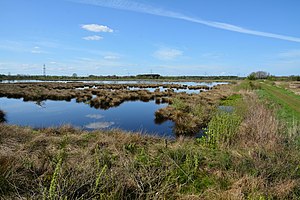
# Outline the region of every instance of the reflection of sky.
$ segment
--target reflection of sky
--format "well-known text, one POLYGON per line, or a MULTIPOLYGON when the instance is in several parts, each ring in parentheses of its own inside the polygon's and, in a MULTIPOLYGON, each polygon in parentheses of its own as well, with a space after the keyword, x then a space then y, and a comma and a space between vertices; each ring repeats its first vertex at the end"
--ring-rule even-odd
MULTIPOLYGON (((155 90, 159 88, 161 93, 162 92, 163 92, 169 89, 169 88, 158 87, 156 88, 144 88, 134 87, 130 87, 129 90, 146 90, 150 92, 154 92, 155 90)), ((173 88, 174 92, 178 93, 183 92, 185 92, 189 94, 197 94, 201 91, 200 90, 196 90, 184 89, 178 89, 174 88, 174 90, 173 88)))
POLYGON ((97 114, 89 114, 85 116, 92 119, 99 119, 103 118, 103 115, 97 114))
POLYGON ((84 126, 85 128, 92 129, 103 129, 108 128, 113 125, 114 125, 114 122, 92 122, 94 123, 90 123, 84 126))
POLYGON ((105 110, 92 108, 88 105, 83 103, 76 103, 75 99, 70 102, 62 101, 56 101, 48 100, 43 102, 43 107, 39 106, 34 102, 25 102, 20 99, 16 99, 0 98, 0 109, 3 110, 6 114, 7 123, 27 126, 40 127, 61 126, 59 125, 68 124, 85 129, 97 129, 118 128, 130 131, 141 131, 149 133, 154 133, 160 135, 173 136, 172 131, 173 122, 167 121, 160 125, 154 123, 155 115, 155 111, 158 109, 166 106, 166 104, 162 104, 158 105, 153 102, 155 101, 145 102, 136 101, 132 102, 125 102, 119 106, 105 110))

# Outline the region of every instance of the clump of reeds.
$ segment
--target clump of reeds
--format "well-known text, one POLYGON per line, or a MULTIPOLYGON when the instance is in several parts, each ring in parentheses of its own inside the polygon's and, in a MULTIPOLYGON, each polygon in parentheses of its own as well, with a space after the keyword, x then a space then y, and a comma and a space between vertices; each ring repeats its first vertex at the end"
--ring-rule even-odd
POLYGON ((222 146, 229 147, 233 142, 234 141, 237 134, 242 118, 235 113, 229 113, 222 111, 220 111, 216 114, 215 114, 209 122, 207 128, 206 132, 205 130, 205 136, 200 140, 203 140, 205 145, 207 145, 213 148, 219 147, 222 146))

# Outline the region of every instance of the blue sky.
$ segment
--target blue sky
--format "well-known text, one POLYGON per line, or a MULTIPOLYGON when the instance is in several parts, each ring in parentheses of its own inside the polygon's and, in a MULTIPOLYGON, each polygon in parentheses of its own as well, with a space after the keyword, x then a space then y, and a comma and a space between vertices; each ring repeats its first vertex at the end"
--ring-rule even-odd
POLYGON ((0 0, 0 74, 42 74, 45 63, 47 75, 71 75, 75 73, 84 76, 92 74, 97 75, 133 75, 152 72, 164 75, 235 75, 244 76, 253 71, 263 70, 275 75, 300 75, 300 28, 299 24, 300 14, 300 1, 296 0, 201 0, 150 0, 14 0, 0 0))

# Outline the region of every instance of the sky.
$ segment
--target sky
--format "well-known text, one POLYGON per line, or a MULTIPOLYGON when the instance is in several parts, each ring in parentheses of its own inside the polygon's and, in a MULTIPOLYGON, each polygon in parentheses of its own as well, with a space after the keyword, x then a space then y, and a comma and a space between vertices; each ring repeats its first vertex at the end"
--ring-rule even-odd
POLYGON ((0 74, 43 75, 43 65, 46 65, 46 75, 71 75, 75 72, 78 76, 99 75, 134 75, 148 73, 155 73, 172 76, 185 75, 229 75, 246 76, 254 71, 266 71, 274 75, 300 75, 300 28, 299 24, 300 14, 300 0, 191 0, 74 0, 0 0, 0 74))

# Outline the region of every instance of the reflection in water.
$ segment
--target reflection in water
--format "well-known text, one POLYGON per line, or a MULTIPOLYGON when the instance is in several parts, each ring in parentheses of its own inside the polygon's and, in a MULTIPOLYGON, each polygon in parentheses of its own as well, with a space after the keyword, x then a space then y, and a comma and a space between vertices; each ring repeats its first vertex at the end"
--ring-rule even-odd
POLYGON ((5 122, 6 122, 5 114, 1 109, 0 111, 0 123, 5 122))
POLYGON ((155 111, 168 105, 164 104, 157 105, 154 101, 144 102, 139 101, 129 102, 125 102, 119 106, 105 110, 92 108, 84 103, 76 103, 75 99, 71 100, 71 102, 61 101, 56 101, 48 100, 39 103, 43 106, 38 105, 34 102, 25 102, 21 99, 0 98, 0 107, 6 114, 7 124, 14 124, 24 126, 30 126, 37 128, 59 126, 67 124, 89 130, 96 129, 104 129, 117 128, 129 131, 141 131, 150 134, 160 135, 161 136, 174 137, 172 130, 174 123, 168 120, 163 123, 155 121, 155 111))
POLYGON ((40 100, 38 100, 37 102, 36 100, 36 105, 40 106, 41 108, 45 108, 45 102, 40 100))
POLYGON ((95 122, 85 125, 85 128, 92 129, 105 129, 110 127, 115 124, 113 123, 115 122, 95 122))
POLYGON ((103 115, 97 114, 90 114, 86 115, 87 118, 94 119, 100 119, 104 117, 103 115))
POLYGON ((225 111, 224 112, 230 113, 234 112, 234 107, 232 106, 220 106, 217 108, 221 111, 225 111))

